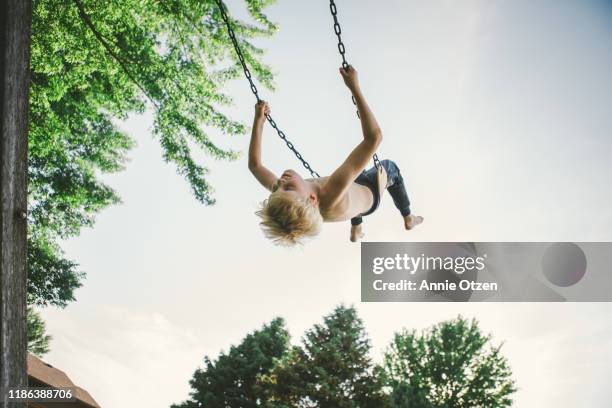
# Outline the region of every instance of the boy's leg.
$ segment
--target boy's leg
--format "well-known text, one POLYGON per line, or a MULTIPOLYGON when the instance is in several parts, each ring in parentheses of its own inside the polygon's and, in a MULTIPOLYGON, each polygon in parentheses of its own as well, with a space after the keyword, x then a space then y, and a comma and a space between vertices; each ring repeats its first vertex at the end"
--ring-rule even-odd
POLYGON ((351 228, 350 241, 352 242, 356 242, 365 235, 363 234, 362 230, 362 226, 363 218, 360 216, 351 219, 351 228))
POLYGON ((399 169, 395 163, 389 160, 383 160, 381 163, 387 172, 388 180, 387 189, 391 196, 396 207, 400 212, 403 217, 405 217, 411 214, 409 198, 405 188, 404 182, 399 169))
POLYGON ((404 219, 405 229, 410 230, 423 222, 423 217, 411 215, 410 202, 405 187, 404 182, 399 169, 394 162, 387 160, 383 160, 381 163, 387 172, 388 176, 388 184, 387 189, 393 199, 395 205, 404 219))

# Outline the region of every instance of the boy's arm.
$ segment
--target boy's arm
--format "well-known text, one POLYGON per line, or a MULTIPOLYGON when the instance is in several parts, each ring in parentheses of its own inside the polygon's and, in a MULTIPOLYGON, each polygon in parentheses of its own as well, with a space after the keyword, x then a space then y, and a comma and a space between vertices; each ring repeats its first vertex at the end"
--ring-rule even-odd
POLYGON ((347 69, 341 68, 340 71, 347 86, 351 91, 355 99, 358 108, 363 134, 363 140, 349 155, 342 165, 335 170, 329 178, 324 187, 325 201, 331 205, 345 194, 351 184, 360 173, 367 165, 371 157, 376 151, 382 140, 382 132, 360 89, 356 70, 350 66, 347 69))
POLYGON ((271 191, 277 180, 276 175, 261 163, 261 143, 264 123, 266 114, 269 114, 270 109, 266 101, 259 101, 255 107, 255 116, 253 124, 252 133, 249 148, 249 155, 248 166, 250 171, 261 184, 266 188, 271 191))

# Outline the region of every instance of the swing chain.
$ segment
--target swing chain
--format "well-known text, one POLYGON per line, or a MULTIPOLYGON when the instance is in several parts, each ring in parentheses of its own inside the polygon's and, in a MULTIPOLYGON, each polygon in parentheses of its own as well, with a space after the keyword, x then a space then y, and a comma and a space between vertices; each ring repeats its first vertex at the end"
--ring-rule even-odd
POLYGON ((346 50, 344 43, 342 41, 341 35, 342 31, 338 20, 337 13, 337 7, 334 0, 330 0, 330 9, 334 22, 334 31, 338 39, 338 49, 342 59, 342 67, 346 69, 350 66, 347 61, 345 56, 346 50))
MULTIPOLYGON (((228 34, 232 42, 245 76, 249 82, 251 90, 259 103, 261 100, 257 88, 252 78, 252 75, 247 65, 244 57, 226 11, 225 5, 222 0, 216 0, 223 19, 227 27, 228 34)), ((318 178, 321 176, 310 165, 297 150, 291 141, 288 140, 284 132, 278 128, 277 124, 269 114, 266 114, 265 117, 274 130, 275 129, 279 137, 285 142, 287 146, 294 154, 302 164, 310 173, 313 178, 318 178)))
MULTIPOLYGON (((337 15, 338 11, 334 0, 330 0, 330 9, 333 19, 334 23, 333 28, 338 40, 338 50, 341 56, 342 60, 342 67, 345 69, 351 65, 347 61, 345 54, 346 54, 346 48, 342 40, 341 34, 342 32, 337 15)), ((380 168, 380 161, 376 153, 373 155, 373 159, 376 169, 380 168)), ((352 96, 352 101, 355 106, 357 106, 357 104, 354 96, 352 96)), ((357 117, 360 118, 359 112, 357 109, 357 117)))

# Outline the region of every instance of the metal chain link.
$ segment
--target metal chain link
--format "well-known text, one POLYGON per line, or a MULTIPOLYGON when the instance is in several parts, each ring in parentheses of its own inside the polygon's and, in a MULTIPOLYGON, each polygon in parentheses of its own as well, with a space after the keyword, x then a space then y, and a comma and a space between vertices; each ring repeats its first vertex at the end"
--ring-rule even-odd
MULTIPOLYGON (((222 0, 216 0, 223 19, 227 27, 228 34, 233 44, 236 53, 243 69, 245 76, 249 82, 251 90, 259 103, 261 100, 257 88, 253 80, 252 75, 247 65, 227 14, 225 6, 222 0)), ((265 116, 270 125, 275 129, 281 139, 285 142, 287 146, 295 155, 302 164, 310 173, 313 178, 317 178, 320 177, 319 173, 315 171, 297 150, 291 141, 288 140, 285 134, 277 125, 273 118, 268 113, 265 116)))
MULTIPOLYGON (((337 15, 338 11, 334 0, 330 0, 330 8, 331 14, 333 18, 334 23, 333 28, 338 40, 338 50, 341 56, 342 60, 342 67, 346 69, 350 66, 346 58, 346 48, 342 40, 341 34, 342 32, 337 15)), ((376 153, 373 155, 373 159, 376 169, 380 168, 380 161, 376 153)), ((358 106, 354 96, 352 96, 352 101, 355 106, 358 106)), ((360 118, 359 112, 357 109, 357 117, 360 118)))

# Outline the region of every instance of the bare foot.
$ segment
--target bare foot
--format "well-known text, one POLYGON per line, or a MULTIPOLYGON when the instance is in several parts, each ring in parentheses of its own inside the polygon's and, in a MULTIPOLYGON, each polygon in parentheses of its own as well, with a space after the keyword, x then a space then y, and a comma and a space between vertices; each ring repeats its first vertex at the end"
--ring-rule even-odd
POLYGON ((359 241, 359 239, 364 237, 365 234, 362 231, 362 225, 360 224, 355 226, 351 226, 351 230, 350 239, 351 242, 355 242, 359 241))
POLYGON ((420 216, 409 215, 404 217, 404 221, 406 230, 410 230, 420 224, 424 221, 424 217, 420 216))

